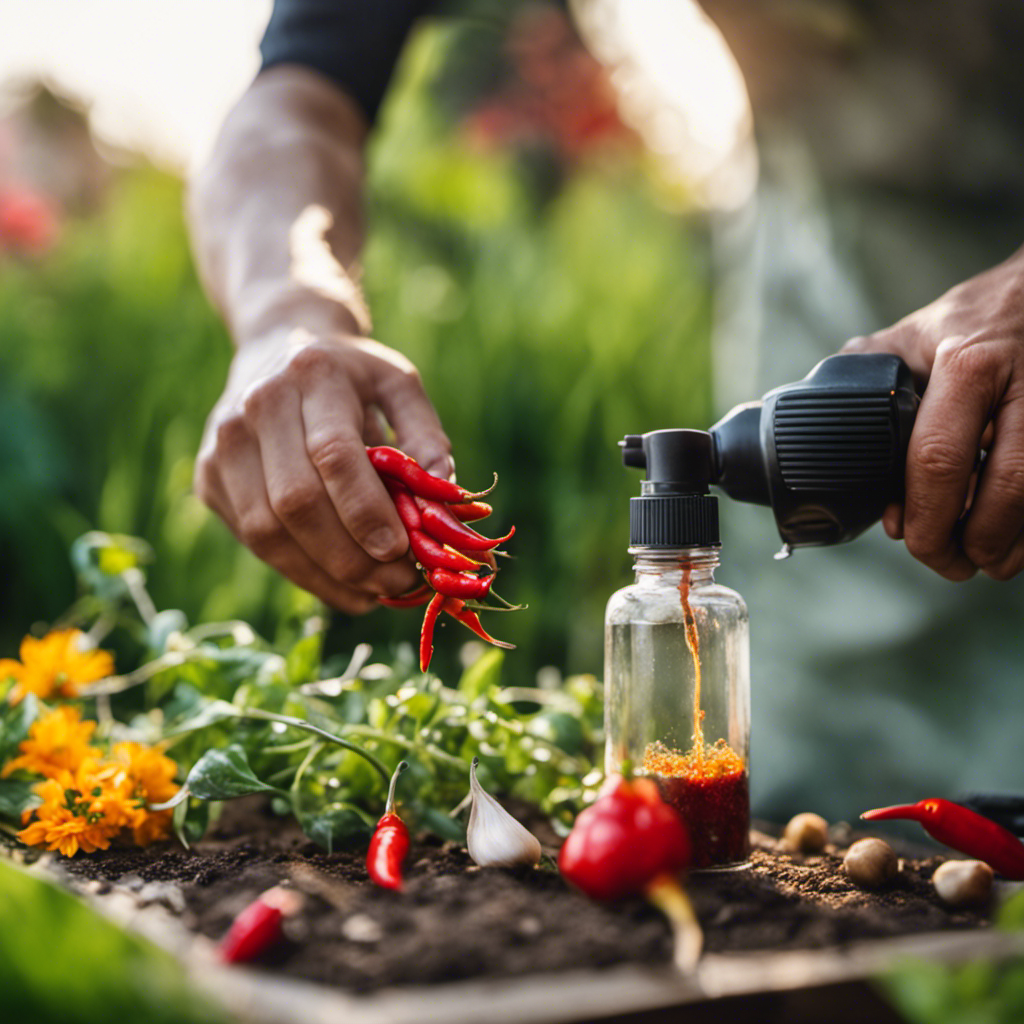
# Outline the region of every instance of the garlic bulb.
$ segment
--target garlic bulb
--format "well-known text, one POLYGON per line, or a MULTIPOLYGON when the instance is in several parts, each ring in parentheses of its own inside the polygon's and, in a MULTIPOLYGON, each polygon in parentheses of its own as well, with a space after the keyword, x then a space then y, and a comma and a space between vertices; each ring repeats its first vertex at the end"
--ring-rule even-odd
POLYGON ((467 833, 467 845, 471 858, 481 867, 511 867, 519 865, 535 865, 541 858, 541 846, 535 836, 505 810, 498 801, 486 792, 477 779, 475 772, 480 759, 474 758, 471 765, 470 780, 472 804, 467 833))

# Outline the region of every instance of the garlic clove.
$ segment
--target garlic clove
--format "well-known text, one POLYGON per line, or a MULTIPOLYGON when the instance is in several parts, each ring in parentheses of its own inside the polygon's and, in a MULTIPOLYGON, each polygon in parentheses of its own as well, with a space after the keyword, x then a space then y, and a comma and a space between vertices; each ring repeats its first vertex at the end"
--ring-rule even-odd
POLYGON ((470 792, 472 804, 467 833, 467 845, 471 858, 481 867, 508 867, 537 864, 541 856, 541 846, 535 836, 502 807, 500 803, 483 789, 476 776, 476 769, 480 759, 474 758, 471 765, 470 778, 470 792))
POLYGON ((818 814, 805 812, 793 817, 787 825, 779 845, 781 850, 810 854, 822 852, 828 840, 828 822, 818 814))

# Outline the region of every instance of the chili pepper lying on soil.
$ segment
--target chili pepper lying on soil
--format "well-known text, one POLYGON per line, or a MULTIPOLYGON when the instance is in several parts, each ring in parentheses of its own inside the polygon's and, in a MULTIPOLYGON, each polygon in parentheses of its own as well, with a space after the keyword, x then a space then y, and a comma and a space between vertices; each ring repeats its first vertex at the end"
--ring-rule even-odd
POLYGON ((973 858, 981 860, 1008 879, 1017 881, 1024 880, 1024 844, 1014 835, 990 819, 948 800, 933 798, 909 805, 899 805, 870 810, 860 815, 865 820, 910 820, 918 822, 938 841, 973 858))
POLYGON ((459 503, 470 502, 489 494, 497 482, 497 474, 490 488, 479 492, 471 492, 448 480, 432 475, 421 467, 412 457, 392 447, 386 446, 367 447, 367 455, 378 473, 400 481, 414 494, 426 498, 443 502, 459 503))
POLYGON ((402 867, 409 848, 410 840, 408 828, 394 810, 396 785, 399 775, 408 768, 408 762, 401 761, 392 775, 383 816, 379 819, 367 852, 367 868, 370 879, 381 887, 398 890, 403 886, 402 867))
POLYGON ((610 776, 596 802, 580 813, 559 854, 559 868, 564 878, 594 900, 610 901, 633 895, 643 895, 664 913, 673 926, 676 941, 675 962, 681 970, 691 970, 700 956, 703 936, 690 902, 677 878, 689 865, 691 847, 686 827, 677 811, 663 801, 653 780, 610 776))
POLYGON ((276 886, 265 892, 239 914, 235 919, 219 947, 220 960, 227 963, 251 962, 283 938, 282 925, 283 918, 294 915, 301 907, 302 897, 296 892, 276 886))

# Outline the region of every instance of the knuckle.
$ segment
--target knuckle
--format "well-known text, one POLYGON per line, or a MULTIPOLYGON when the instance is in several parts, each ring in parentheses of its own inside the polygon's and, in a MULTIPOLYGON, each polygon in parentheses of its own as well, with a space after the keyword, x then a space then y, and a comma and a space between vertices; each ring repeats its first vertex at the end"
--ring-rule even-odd
POLYGON ((361 458, 365 458, 365 450, 361 444, 355 444, 345 439, 335 436, 318 436, 314 434, 307 439, 307 451, 312 462, 322 476, 344 479, 352 475, 355 471, 361 458))
POLYGON ((324 376, 336 366, 336 352, 332 349, 319 343, 312 343, 303 346, 295 351, 288 363, 289 369, 303 379, 316 379, 324 376))
POLYGON ((248 428, 242 416, 235 414, 231 414, 221 419, 214 430, 215 450, 219 452, 231 452, 236 450, 244 444, 249 438, 248 428))
POLYGON ((260 559, 265 559, 276 551, 286 539, 286 532, 279 520, 273 516, 257 512, 246 515, 239 524, 239 535, 244 544, 252 550, 260 559))
POLYGON ((279 377, 270 377, 255 384, 246 392, 242 400, 242 416, 249 422, 256 422, 264 415, 280 405, 286 385, 279 377))
POLYGON ((302 482, 283 489, 280 493, 271 495, 271 507, 282 522, 289 524, 303 526, 309 524, 315 517, 319 506, 320 488, 314 484, 302 482))
POLYGON ((949 539, 941 536, 933 531, 920 529, 908 528, 905 537, 905 543, 908 550, 913 557, 932 568, 940 570, 949 563, 949 539))
POLYGON ((943 483, 959 479, 963 472, 963 455, 947 437, 932 435, 920 439, 913 456, 914 468, 917 472, 932 481, 943 483))
POLYGON ((936 349, 936 363, 940 362, 956 377, 967 383, 977 381, 989 387, 995 377, 1006 364, 1006 355, 1000 342, 990 338, 977 338, 951 337, 942 341, 936 349))

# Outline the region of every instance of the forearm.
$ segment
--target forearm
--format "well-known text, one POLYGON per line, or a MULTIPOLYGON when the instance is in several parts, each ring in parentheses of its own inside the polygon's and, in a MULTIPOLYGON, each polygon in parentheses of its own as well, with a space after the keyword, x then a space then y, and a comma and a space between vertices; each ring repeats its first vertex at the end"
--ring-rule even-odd
POLYGON ((221 311, 238 345, 267 335, 283 325, 300 326, 317 333, 366 334, 370 321, 357 281, 356 261, 365 235, 362 205, 363 151, 367 127, 355 104, 331 83, 314 72, 295 66, 278 66, 259 76, 226 120, 209 162, 192 184, 189 197, 190 224, 197 262, 208 293, 221 311))

